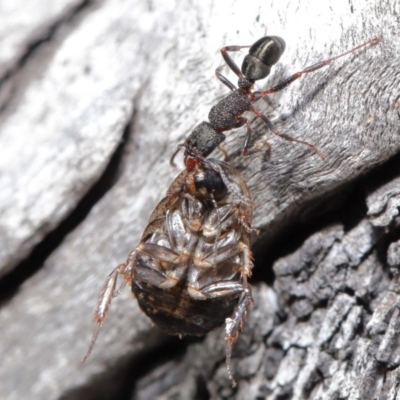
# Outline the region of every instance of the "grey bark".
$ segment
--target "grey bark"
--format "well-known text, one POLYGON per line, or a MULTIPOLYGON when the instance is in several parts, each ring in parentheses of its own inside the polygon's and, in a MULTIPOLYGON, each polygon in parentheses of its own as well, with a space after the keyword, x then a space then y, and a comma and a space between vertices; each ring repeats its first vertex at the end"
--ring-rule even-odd
POLYGON ((305 2, 184 2, 113 0, 94 2, 47 2, 38 0, 34 13, 1 12, 1 25, 14 35, 0 35, 0 104, 0 286, 3 290, 0 312, 0 399, 199 399, 206 398, 265 399, 400 399, 399 290, 400 243, 399 238, 399 67, 400 8, 397 1, 305 2), (227 44, 250 44, 266 33, 282 36, 288 44, 283 58, 260 88, 270 86, 299 69, 380 35, 381 44, 352 55, 310 75, 256 105, 274 120, 280 131, 314 144, 327 155, 322 159, 308 148, 273 137, 259 121, 252 122, 257 140, 266 136, 273 147, 271 156, 239 157, 244 130, 228 132, 226 144, 231 163, 242 171, 257 205, 253 226, 262 232, 254 238, 255 265, 254 304, 244 331, 235 346, 233 368, 239 386, 232 390, 225 371, 223 329, 211 332, 201 341, 180 341, 163 336, 140 311, 127 289, 114 301, 91 358, 85 365, 79 365, 92 335, 92 313, 105 277, 137 244, 151 212, 181 168, 169 167, 169 157, 196 124, 206 119, 210 107, 228 91, 213 75, 222 60, 217 50, 227 44))

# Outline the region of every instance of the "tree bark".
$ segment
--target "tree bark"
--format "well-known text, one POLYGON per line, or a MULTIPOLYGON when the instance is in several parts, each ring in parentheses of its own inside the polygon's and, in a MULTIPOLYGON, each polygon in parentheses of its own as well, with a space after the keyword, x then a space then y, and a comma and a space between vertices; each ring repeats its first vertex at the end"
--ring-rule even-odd
MULTIPOLYGON (((390 399, 400 398, 399 289, 400 243, 398 210, 400 206, 399 73, 400 7, 397 1, 317 2, 210 1, 201 2, 124 0, 50 2, 39 0, 33 12, 15 12, 15 1, 5 0, 0 24, 13 34, 1 35, 0 50, 0 329, 0 399, 27 399, 390 399), (81 366, 93 329, 92 316, 102 284, 108 274, 137 244, 150 214, 184 164, 172 169, 168 161, 175 149, 199 122, 206 120, 209 109, 229 91, 214 77, 214 70, 223 63, 219 50, 223 45, 251 45, 266 32, 284 37, 287 49, 269 78, 256 84, 264 89, 309 65, 345 51, 377 36, 381 43, 356 52, 298 80, 284 90, 258 102, 256 107, 273 120, 280 132, 313 144, 326 155, 322 158, 305 146, 274 137, 260 120, 252 120, 255 141, 266 137, 272 147, 271 155, 240 156, 245 129, 228 132, 225 144, 232 164, 243 173, 256 204, 253 226, 261 232, 252 239, 255 262, 253 285, 254 304, 244 330, 234 348, 233 369, 238 386, 232 389, 224 366, 224 329, 211 332, 203 339, 174 339, 160 333, 140 311, 127 288, 113 303, 90 359, 81 366)), ((246 49, 234 57, 240 63, 246 49)), ((223 69, 234 83, 236 78, 223 69)))

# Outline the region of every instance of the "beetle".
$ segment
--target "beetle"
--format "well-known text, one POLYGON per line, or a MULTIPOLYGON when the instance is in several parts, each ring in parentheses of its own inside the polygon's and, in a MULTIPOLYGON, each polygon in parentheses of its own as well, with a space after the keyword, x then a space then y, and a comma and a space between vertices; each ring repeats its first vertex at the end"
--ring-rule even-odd
POLYGON ((102 290, 94 316, 96 328, 84 361, 89 357, 100 329, 107 315, 112 299, 120 293, 125 284, 129 285, 141 309, 155 324, 158 328, 168 334, 181 336, 190 335, 201 336, 225 323, 226 361, 228 374, 234 386, 230 363, 232 347, 239 335, 252 302, 251 288, 248 282, 253 266, 250 248, 252 214, 254 206, 246 182, 238 171, 227 163, 212 159, 206 159, 197 154, 186 158, 188 167, 177 176, 167 191, 167 195, 154 209, 138 245, 129 255, 125 263, 118 266, 108 276, 102 290), (124 279, 121 288, 117 289, 117 281, 120 276, 124 279))

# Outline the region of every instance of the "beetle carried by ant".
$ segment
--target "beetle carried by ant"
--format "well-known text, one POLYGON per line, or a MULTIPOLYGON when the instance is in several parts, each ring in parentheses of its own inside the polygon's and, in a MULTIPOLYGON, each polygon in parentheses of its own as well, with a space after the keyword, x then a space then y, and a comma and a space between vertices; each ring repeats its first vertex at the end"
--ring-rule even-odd
POLYGON ((107 315, 112 299, 118 295, 126 284, 130 286, 139 306, 158 328, 168 334, 182 336, 188 335, 201 336, 225 323, 226 335, 226 363, 229 376, 234 386, 230 363, 232 347, 238 337, 252 302, 251 288, 248 282, 253 265, 250 247, 252 214, 254 206, 244 179, 237 170, 225 162, 203 158, 200 153, 186 156, 187 168, 177 176, 167 191, 167 195, 156 207, 136 249, 130 253, 126 262, 113 270, 108 276, 101 293, 95 313, 96 328, 84 361, 89 357, 100 329, 107 315), (124 279, 121 288, 117 289, 117 281, 120 276, 124 279))
POLYGON ((202 154, 208 155, 225 140, 226 136, 223 132, 238 128, 246 124, 247 130, 242 149, 242 155, 247 155, 266 148, 268 155, 271 151, 271 145, 265 140, 261 141, 250 147, 252 130, 250 120, 241 115, 248 110, 262 119, 272 133, 288 141, 299 143, 309 147, 322 157, 325 155, 314 145, 279 132, 268 118, 255 108, 253 104, 262 98, 283 89, 304 75, 315 71, 330 64, 334 61, 367 46, 376 44, 380 41, 379 37, 374 38, 343 53, 316 63, 290 76, 269 89, 258 91, 253 91, 255 82, 264 79, 270 74, 272 66, 278 62, 284 51, 286 45, 283 39, 277 36, 265 36, 258 40, 252 46, 239 46, 235 45, 223 47, 221 51, 222 56, 228 66, 238 77, 238 88, 221 73, 219 67, 215 72, 218 79, 232 91, 215 105, 211 109, 208 116, 209 122, 204 121, 197 125, 182 145, 180 145, 171 158, 170 163, 174 166, 174 158, 182 146, 189 152, 194 152, 199 145, 199 137, 204 136, 208 137, 207 148, 199 149, 202 154), (241 69, 237 65, 231 57, 228 52, 237 52, 244 48, 249 48, 249 52, 244 58, 241 69))

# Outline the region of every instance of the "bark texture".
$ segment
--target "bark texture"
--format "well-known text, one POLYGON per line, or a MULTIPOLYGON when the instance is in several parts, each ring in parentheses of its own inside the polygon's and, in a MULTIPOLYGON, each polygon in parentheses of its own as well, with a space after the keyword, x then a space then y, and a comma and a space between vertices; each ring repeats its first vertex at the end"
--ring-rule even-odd
MULTIPOLYGON (((5 0, 0 7, 0 114, 0 378, 0 399, 283 399, 400 399, 399 286, 400 248, 399 211, 400 203, 400 73, 400 3, 382 0, 280 2, 128 0, 33 2, 31 11, 14 1, 5 0), (271 156, 239 157, 245 129, 228 132, 226 144, 231 163, 242 171, 257 205, 253 226, 261 231, 252 241, 255 255, 254 305, 245 328, 234 349, 233 368, 238 386, 232 390, 225 371, 223 329, 214 331, 201 340, 168 338, 153 327, 126 290, 114 301, 92 355, 86 365, 79 365, 93 333, 92 315, 100 289, 108 273, 136 246, 151 212, 182 167, 170 168, 169 159, 176 147, 196 125, 207 118, 209 108, 228 91, 214 76, 214 69, 223 63, 218 50, 226 44, 251 44, 266 33, 285 38, 287 49, 269 78, 257 85, 266 88, 308 65, 344 51, 379 35, 380 44, 353 54, 303 78, 284 90, 258 102, 257 108, 273 119, 280 131, 313 144, 326 153, 323 159, 304 146, 273 137, 260 121, 253 120, 254 139, 267 138, 272 146, 271 156)), ((224 72, 236 83, 234 75, 224 72)))

